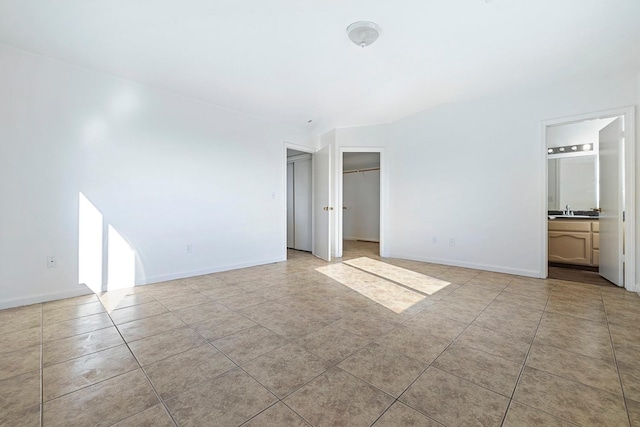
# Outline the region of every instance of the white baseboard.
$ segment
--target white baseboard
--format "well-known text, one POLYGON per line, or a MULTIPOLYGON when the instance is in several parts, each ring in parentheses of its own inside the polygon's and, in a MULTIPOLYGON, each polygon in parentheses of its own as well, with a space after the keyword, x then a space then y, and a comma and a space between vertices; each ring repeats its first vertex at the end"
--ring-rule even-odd
POLYGON ((46 302, 68 298, 86 295, 93 293, 86 285, 78 285, 82 288, 47 294, 43 294, 21 298, 19 298, 8 300, 0 301, 0 310, 10 308, 46 302))
POLYGON ((241 263, 221 266, 204 269, 194 270, 172 274, 152 276, 146 277, 136 281, 136 286, 144 285, 179 279, 203 275, 226 271, 257 266, 262 265, 284 261, 287 258, 279 257, 241 263))
MULTIPOLYGON (((161 275, 146 277, 141 280, 137 280, 135 286, 140 286, 155 283, 202 275, 231 270, 250 267, 284 261, 287 259, 280 257, 272 258, 235 264, 221 266, 205 269, 195 270, 165 275, 161 275)), ((0 301, 0 310, 10 308, 57 300, 90 294, 93 292, 86 286, 81 284, 79 289, 70 290, 48 294, 44 294, 15 299, 0 301)))
POLYGON ((502 266, 491 265, 476 263, 462 262, 454 260, 423 257, 417 257, 412 255, 408 255, 395 253, 390 254, 385 256, 393 258, 399 258, 408 260, 432 263, 444 265, 460 267, 502 273, 537 278, 542 278, 541 271, 533 270, 518 269, 502 266))

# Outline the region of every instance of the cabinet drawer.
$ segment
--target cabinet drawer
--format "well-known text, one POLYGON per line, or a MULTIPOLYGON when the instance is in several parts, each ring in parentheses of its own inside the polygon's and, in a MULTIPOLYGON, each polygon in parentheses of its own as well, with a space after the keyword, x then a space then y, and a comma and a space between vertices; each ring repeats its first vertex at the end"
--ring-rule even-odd
POLYGON ((599 222, 600 221, 596 221, 598 220, 590 222, 592 223, 592 231, 595 233, 599 233, 599 222))
POLYGON ((591 232, 591 221, 587 220, 575 220, 577 221, 569 220, 550 220, 548 223, 548 231, 568 231, 587 232, 591 232))
POLYGON ((573 264, 587 265, 591 264, 592 253, 591 232, 575 232, 549 231, 548 242, 548 261, 555 262, 573 264))
POLYGON ((597 267, 598 265, 599 267, 599 250, 595 250, 595 248, 592 252, 592 265, 597 267))
POLYGON ((592 248, 595 249, 599 249, 599 233, 593 233, 592 236, 592 248))

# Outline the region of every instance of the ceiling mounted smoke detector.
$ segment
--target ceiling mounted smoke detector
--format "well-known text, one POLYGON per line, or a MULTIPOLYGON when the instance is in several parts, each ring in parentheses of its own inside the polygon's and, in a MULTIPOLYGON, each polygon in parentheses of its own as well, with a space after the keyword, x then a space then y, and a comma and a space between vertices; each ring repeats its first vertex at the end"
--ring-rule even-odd
POLYGON ((347 27, 346 31, 351 41, 363 48, 368 46, 377 40, 380 34, 381 28, 376 23, 368 21, 360 21, 353 23, 347 27))

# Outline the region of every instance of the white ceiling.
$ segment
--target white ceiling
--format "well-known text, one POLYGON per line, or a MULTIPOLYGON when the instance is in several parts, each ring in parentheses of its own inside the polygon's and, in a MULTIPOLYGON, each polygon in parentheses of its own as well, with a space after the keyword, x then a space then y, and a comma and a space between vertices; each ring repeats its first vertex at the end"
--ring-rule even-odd
POLYGON ((552 84, 559 81, 614 77, 640 71, 640 0, 459 0, 414 0, 394 1, 372 0, 184 0, 0 0, 0 43, 173 92, 267 120, 319 133, 333 128, 389 122, 441 104, 522 86, 552 84), (363 50, 350 42, 344 29, 356 20, 375 20, 382 28, 381 38, 373 45, 363 50))

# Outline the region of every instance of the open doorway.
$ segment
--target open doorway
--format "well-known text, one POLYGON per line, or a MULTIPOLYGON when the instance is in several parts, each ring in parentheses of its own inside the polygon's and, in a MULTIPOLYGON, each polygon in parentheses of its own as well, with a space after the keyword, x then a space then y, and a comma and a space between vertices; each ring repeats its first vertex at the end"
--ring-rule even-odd
POLYGON ((382 193, 383 184, 382 165, 383 161, 381 149, 360 149, 352 151, 344 147, 339 154, 338 200, 340 205, 337 214, 337 256, 378 256, 382 254, 383 234, 382 223, 382 193))
POLYGON ((312 154, 303 151, 287 148, 286 153, 286 157, 287 167, 286 171, 287 187, 287 212, 286 243, 287 249, 310 252, 312 249, 312 154))
POLYGON ((634 197, 633 188, 634 172, 628 168, 633 164, 633 109, 622 109, 544 122, 544 143, 546 171, 544 231, 545 249, 543 271, 551 278, 606 285, 615 285, 630 288, 635 286, 635 266, 633 262, 635 251, 633 223, 624 221, 633 210, 634 197))

